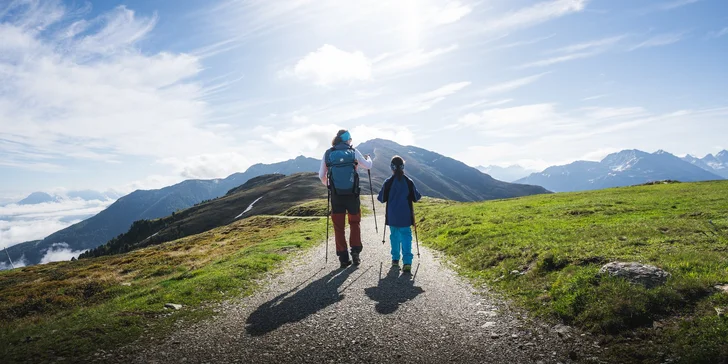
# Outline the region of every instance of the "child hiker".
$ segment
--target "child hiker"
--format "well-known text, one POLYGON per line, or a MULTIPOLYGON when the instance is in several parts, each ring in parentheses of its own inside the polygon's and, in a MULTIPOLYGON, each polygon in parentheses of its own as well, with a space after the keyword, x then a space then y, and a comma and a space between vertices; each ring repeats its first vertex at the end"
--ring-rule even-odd
POLYGON ((390 167, 392 171, 393 175, 386 180, 379 193, 378 200, 383 203, 387 203, 385 218, 385 224, 390 226, 390 237, 392 261, 392 266, 399 266, 400 256, 403 261, 403 271, 410 272, 413 258, 412 249, 412 233, 411 226, 415 224, 414 215, 413 202, 419 201, 422 196, 416 188, 413 181, 404 174, 405 162, 400 156, 394 156, 391 161, 390 167))

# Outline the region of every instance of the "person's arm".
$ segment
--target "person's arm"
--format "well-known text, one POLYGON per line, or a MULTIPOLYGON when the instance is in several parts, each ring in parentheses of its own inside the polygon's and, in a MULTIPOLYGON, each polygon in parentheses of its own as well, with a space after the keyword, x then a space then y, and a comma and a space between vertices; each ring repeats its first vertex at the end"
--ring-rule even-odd
POLYGON ((386 182, 385 180, 385 182, 382 186, 380 190, 377 198, 379 202, 384 203, 384 193, 386 182))
POLYGON ((366 158, 357 150, 355 150, 355 154, 358 165, 368 170, 372 169, 373 163, 373 162, 371 158, 366 158))
POLYGON ((329 187, 328 186, 327 169, 325 161, 325 154, 323 159, 322 157, 322 159, 319 171, 319 178, 325 186, 329 187))

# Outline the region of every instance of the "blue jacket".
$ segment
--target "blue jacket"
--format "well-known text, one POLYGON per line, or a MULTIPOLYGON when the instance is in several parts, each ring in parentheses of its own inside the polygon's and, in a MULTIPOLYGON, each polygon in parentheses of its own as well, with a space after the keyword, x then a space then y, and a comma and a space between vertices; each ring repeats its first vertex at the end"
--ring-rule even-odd
POLYGON ((413 225, 413 209, 412 202, 419 201, 422 197, 411 179, 404 175, 402 179, 392 176, 385 181, 379 193, 378 200, 381 202, 387 202, 386 216, 386 220, 385 224, 394 227, 408 227, 413 225), (388 192, 388 196, 385 197, 385 192, 388 192))

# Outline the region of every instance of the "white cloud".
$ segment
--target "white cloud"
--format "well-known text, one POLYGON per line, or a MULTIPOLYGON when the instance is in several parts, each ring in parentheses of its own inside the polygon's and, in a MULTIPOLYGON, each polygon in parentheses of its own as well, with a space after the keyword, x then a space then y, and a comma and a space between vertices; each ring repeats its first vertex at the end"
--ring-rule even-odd
POLYGON ((86 201, 79 199, 63 199, 59 202, 28 205, 22 205, 12 204, 0 207, 0 247, 8 246, 27 241, 42 239, 55 232, 96 214, 112 204, 113 200, 100 201, 96 200, 86 201))
POLYGON ((629 48, 629 51, 633 51, 638 49, 655 47, 668 45, 676 43, 680 41, 684 38, 684 33, 667 33, 654 36, 648 39, 629 48))
POLYGON ((3 39, 0 49, 0 115, 0 135, 4 141, 0 148, 7 153, 2 164, 19 168, 60 170, 57 159, 78 159, 112 161, 119 155, 150 156, 158 157, 188 155, 216 151, 228 143, 229 139, 206 130, 203 124, 208 106, 201 100, 205 89, 191 80, 203 70, 198 58, 186 54, 160 53, 144 54, 137 46, 137 42, 145 37, 156 23, 156 16, 142 17, 121 6, 95 18, 71 22, 80 14, 66 10, 59 1, 13 2, 13 18, 0 18, 0 35, 3 39))
POLYGON ((600 161, 610 154, 618 152, 625 148, 614 148, 610 147, 608 148, 602 148, 587 153, 581 156, 578 160, 595 161, 600 161))
POLYGON ((234 173, 243 172, 251 165, 259 161, 252 155, 246 155, 236 152, 227 152, 229 153, 207 154, 203 154, 183 159, 179 158, 169 158, 159 161, 163 164, 172 165, 181 177, 188 179, 209 179, 226 177, 234 173))
POLYGON ((341 50, 334 46, 326 44, 317 50, 310 53, 297 62, 290 72, 300 79, 313 81, 316 84, 326 86, 341 83, 346 83, 354 81, 365 81, 371 79, 372 75, 372 62, 360 51, 355 51, 349 52, 341 50))
MULTIPOLYGON (((306 126, 287 128, 263 135, 262 138, 268 141, 275 146, 291 155, 302 155, 310 157, 320 158, 324 151, 331 146, 331 142, 337 130, 344 129, 350 129, 334 124, 310 124, 306 126)), ((359 141, 358 136, 352 135, 355 141, 359 141)))
POLYGON ((52 262, 61 261, 68 261, 74 258, 76 258, 87 250, 74 251, 69 248, 68 244, 64 243, 57 243, 47 250, 45 254, 41 259, 40 264, 44 264, 52 262))
POLYGON ((391 140, 403 145, 415 145, 416 141, 414 133, 405 125, 398 126, 376 125, 368 126, 370 125, 361 125, 354 127, 351 131, 352 135, 355 136, 362 142, 378 138, 391 140))
POLYGON ((533 104, 506 108, 495 108, 476 113, 469 113, 460 118, 458 122, 461 126, 474 128, 491 137, 495 136, 504 138, 521 137, 519 136, 538 134, 548 129, 554 128, 565 123, 565 118, 556 112, 554 105, 550 104, 533 104))
POLYGON ((20 243, 28 241, 40 240, 79 221, 73 220, 65 222, 60 220, 60 218, 30 218, 11 220, 13 221, 5 220, 0 218, 0 248, 8 247, 20 243))

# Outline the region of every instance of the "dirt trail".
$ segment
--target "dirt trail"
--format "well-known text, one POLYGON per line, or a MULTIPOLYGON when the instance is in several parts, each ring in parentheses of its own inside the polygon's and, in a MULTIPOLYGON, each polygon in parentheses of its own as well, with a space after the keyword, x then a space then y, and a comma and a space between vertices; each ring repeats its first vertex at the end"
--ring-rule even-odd
POLYGON ((415 258, 412 274, 403 274, 397 269, 392 269, 388 246, 381 243, 382 235, 375 232, 373 216, 362 220, 364 248, 361 266, 340 270, 333 251, 333 242, 329 242, 329 264, 324 266, 324 244, 290 261, 281 274, 268 277, 262 290, 253 296, 222 303, 216 317, 180 330, 160 342, 145 345, 135 358, 123 357, 124 362, 153 363, 202 363, 206 362, 271 363, 368 363, 391 362, 432 363, 563 363, 585 360, 579 337, 570 333, 560 334, 551 326, 536 322, 509 308, 507 303, 486 292, 477 292, 448 268, 428 250, 421 246, 421 259, 415 258))

